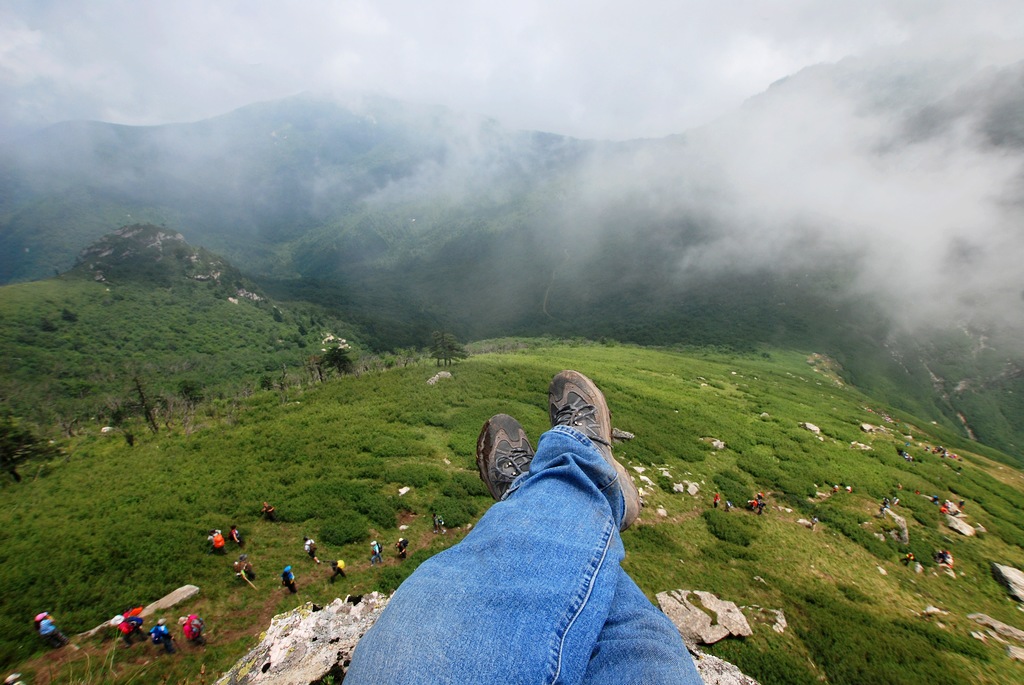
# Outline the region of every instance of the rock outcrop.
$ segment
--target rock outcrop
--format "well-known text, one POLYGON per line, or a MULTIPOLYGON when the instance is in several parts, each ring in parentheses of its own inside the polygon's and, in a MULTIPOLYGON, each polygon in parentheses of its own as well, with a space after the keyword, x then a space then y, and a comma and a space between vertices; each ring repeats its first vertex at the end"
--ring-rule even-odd
POLYGON ((310 602, 290 612, 275 616, 259 644, 251 650, 217 681, 217 685, 303 685, 318 681, 337 667, 343 668, 349 661, 359 639, 372 625, 386 606, 388 598, 373 592, 354 605, 339 599, 322 608, 310 602))
POLYGON ((744 637, 753 634, 750 626, 742 612, 735 603, 720 599, 712 593, 700 591, 677 590, 673 591, 658 593, 657 598, 662 611, 671 619, 678 629, 688 647, 698 644, 711 644, 730 636, 744 637), (703 606, 715 614, 716 619, 713 623, 710 615, 689 601, 690 594, 697 596, 703 606))
POLYGON ((899 526, 898 540, 901 544, 906 545, 910 543, 907 524, 905 518, 895 513, 888 507, 884 510, 886 515, 893 519, 895 523, 899 526))
MULTIPOLYGON (((258 645, 251 650, 217 681, 215 685, 305 685, 320 681, 328 674, 346 668, 358 641, 374 623, 387 605, 388 598, 373 592, 354 605, 338 599, 323 608, 310 603, 274 617, 258 645)), ((690 647, 690 651, 700 675, 706 685, 760 685, 757 681, 744 674, 733 664, 690 647)), ((732 602, 723 602, 710 593, 698 592, 705 605, 730 605, 742 619, 742 615, 732 602)))
POLYGON ((1009 589, 1011 595, 1019 601, 1024 602, 1024 572, 1012 567, 992 562, 992 567, 994 576, 1009 589))
POLYGON ((695 649, 690 649, 691 653, 698 672, 706 685, 759 685, 758 681, 742 673, 736 666, 713 655, 707 654, 695 649))

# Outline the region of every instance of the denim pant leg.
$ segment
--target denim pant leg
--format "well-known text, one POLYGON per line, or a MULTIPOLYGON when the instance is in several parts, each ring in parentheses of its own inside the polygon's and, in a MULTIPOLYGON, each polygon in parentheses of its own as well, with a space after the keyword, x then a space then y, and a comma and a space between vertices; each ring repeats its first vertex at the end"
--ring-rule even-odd
POLYGON ((614 470, 584 435, 568 427, 556 427, 542 436, 528 475, 519 478, 504 500, 494 504, 462 542, 424 562, 397 590, 385 611, 359 643, 346 676, 347 685, 371 683, 580 683, 615 596, 624 550, 617 530, 624 509, 614 470))
POLYGON ((598 638, 583 682, 587 684, 646 685, 669 683, 681 685, 703 685, 703 680, 698 673, 677 629, 668 617, 653 605, 626 572, 619 568, 616 591, 608 617, 598 638))

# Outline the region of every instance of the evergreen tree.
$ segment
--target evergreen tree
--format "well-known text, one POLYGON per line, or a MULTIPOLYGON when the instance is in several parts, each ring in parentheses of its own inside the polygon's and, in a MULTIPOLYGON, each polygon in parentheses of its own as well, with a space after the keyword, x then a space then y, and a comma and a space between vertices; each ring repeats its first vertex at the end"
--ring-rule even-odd
POLYGON ((442 331, 435 331, 432 336, 431 354, 437 361, 437 366, 450 366, 454 360, 467 358, 468 354, 464 348, 452 334, 442 331))

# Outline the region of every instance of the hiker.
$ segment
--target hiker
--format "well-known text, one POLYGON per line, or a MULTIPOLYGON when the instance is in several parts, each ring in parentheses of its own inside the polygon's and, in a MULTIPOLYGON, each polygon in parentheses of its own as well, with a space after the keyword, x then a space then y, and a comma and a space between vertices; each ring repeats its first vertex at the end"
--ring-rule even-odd
POLYGON ((717 509, 719 505, 720 499, 720 494, 717 492, 714 493, 713 502, 713 507, 717 509))
POLYGON ((152 643, 156 645, 163 645, 166 653, 174 653, 175 649, 173 645, 173 637, 166 625, 166 618, 161 618, 158 622, 149 632, 152 643))
POLYGON ((382 558, 381 556, 382 548, 378 542, 375 540, 370 543, 371 549, 371 555, 370 560, 371 566, 382 563, 382 558))
POLYGON ((281 575, 282 581, 282 585, 288 588, 291 593, 293 594, 297 593, 297 590, 294 573, 292 571, 292 567, 289 565, 284 567, 284 569, 281 575))
POLYGON ((236 525, 232 525, 229 530, 228 539, 240 547, 244 544, 242 537, 239 532, 236 525))
POLYGON ((425 561, 403 582, 377 620, 356 645, 346 677, 346 685, 383 682, 456 682, 460 683, 525 682, 668 683, 700 685, 702 681, 674 623, 657 609, 623 570, 624 549, 620 533, 635 521, 642 505, 636 485, 611 453, 611 416, 600 390, 582 374, 569 370, 555 376, 547 393, 552 429, 541 436, 536 454, 520 423, 503 413, 486 420, 477 442, 477 462, 481 477, 497 501, 459 543, 425 561), (444 658, 424 658, 423 645, 444 658), (526 452, 527 460, 509 458, 526 452))
POLYGON ((407 548, 409 543, 407 539, 403 538, 399 538, 399 539, 395 546, 398 551, 398 557, 403 560, 407 558, 407 548))
POLYGON ((220 554, 225 552, 225 539, 222 533, 219 529, 211 529, 209 532, 208 541, 211 545, 210 552, 220 554))
POLYGON ((758 515, 762 515, 764 510, 766 506, 766 502, 763 500, 759 500, 757 503, 757 513, 758 515))
POLYGON ((233 565, 234 572, 238 578, 245 578, 251 581, 256 579, 256 575, 253 570, 252 564, 248 560, 248 555, 243 553, 233 565))
POLYGON ((732 500, 726 500, 725 510, 728 512, 734 507, 734 504, 730 501, 732 500))
POLYGON ((315 542, 312 538, 304 537, 304 549, 307 555, 317 563, 317 565, 321 563, 316 554, 317 547, 315 542))
POLYGON ((201 646, 207 644, 203 634, 205 627, 205 622, 197 614, 189 614, 191 615, 179 617, 178 624, 182 626, 183 634, 186 640, 194 644, 201 646))
POLYGON ((332 575, 330 577, 330 582, 333 583, 338 576, 345 578, 346 576, 344 569, 345 569, 345 562, 339 559, 331 562, 332 575))
POLYGON ((118 629, 125 644, 129 647, 133 644, 133 639, 137 638, 141 641, 145 640, 142 630, 144 620, 141 615, 143 607, 139 606, 127 610, 121 614, 114 616, 109 623, 118 629))
POLYGON ((443 519, 437 513, 433 513, 433 531, 435 534, 439 533, 446 534, 445 523, 443 519))
POLYGON ((908 566, 916 560, 915 556, 912 552, 908 552, 902 560, 903 564, 908 566))
POLYGON ((276 512, 275 508, 266 501, 264 501, 263 506, 260 513, 269 521, 276 521, 276 512))
POLYGON ((57 627, 51 615, 47 612, 42 612, 35 617, 35 624, 39 635, 53 648, 58 648, 63 646, 68 643, 68 639, 57 627))
POLYGON ((816 526, 819 521, 818 517, 814 516, 811 520, 811 524, 810 528, 812 531, 815 530, 816 526))

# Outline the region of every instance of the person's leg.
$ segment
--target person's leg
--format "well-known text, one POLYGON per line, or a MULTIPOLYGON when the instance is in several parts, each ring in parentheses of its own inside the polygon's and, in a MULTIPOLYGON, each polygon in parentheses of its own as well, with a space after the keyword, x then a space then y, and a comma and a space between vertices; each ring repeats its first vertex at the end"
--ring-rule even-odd
POLYGON ((686 649, 678 630, 668 617, 653 605, 626 572, 619 568, 615 595, 607 618, 594 648, 583 682, 598 685, 613 683, 617 685, 664 683, 683 685, 702 685, 703 681, 686 649))
POLYGON ((425 561, 397 590, 385 611, 356 647, 346 683, 533 683, 580 682, 615 595, 623 549, 618 530, 625 509, 615 470, 585 435, 572 428, 557 426, 542 437, 528 475, 518 480, 504 500, 493 505, 461 543, 425 561))

